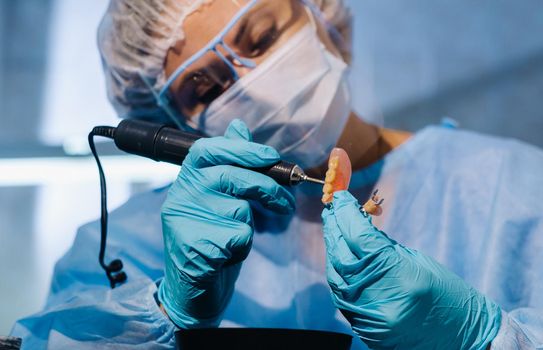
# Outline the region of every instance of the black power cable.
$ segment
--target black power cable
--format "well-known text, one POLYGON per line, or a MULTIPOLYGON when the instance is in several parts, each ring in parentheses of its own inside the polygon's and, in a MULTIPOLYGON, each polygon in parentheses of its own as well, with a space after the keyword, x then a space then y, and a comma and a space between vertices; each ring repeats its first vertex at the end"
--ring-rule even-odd
POLYGON ((101 235, 99 257, 99 262, 104 270, 112 288, 126 281, 127 277, 126 273, 122 271, 123 265, 122 261, 119 259, 115 259, 108 264, 105 263, 105 252, 107 240, 107 228, 108 220, 107 201, 106 182, 102 166, 97 153, 94 141, 94 136, 100 136, 112 139, 114 138, 116 128, 107 126, 97 126, 89 133, 88 138, 89 145, 98 167, 101 191, 101 217, 100 224, 101 235))

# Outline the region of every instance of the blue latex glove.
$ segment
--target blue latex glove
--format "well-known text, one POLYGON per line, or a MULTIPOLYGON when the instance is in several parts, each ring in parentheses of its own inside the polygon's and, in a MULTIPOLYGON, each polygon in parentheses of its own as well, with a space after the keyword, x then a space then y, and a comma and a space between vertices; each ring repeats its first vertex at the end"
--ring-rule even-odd
POLYGON ((373 226, 370 218, 363 215, 359 210, 360 206, 356 199, 346 190, 334 194, 333 204, 325 209, 322 214, 327 255, 327 277, 335 304, 349 321, 355 333, 372 349, 485 349, 498 332, 501 316, 499 307, 433 259, 399 244, 373 226))
POLYGON ((222 315, 231 298, 242 261, 247 257, 251 247, 253 235, 253 224, 251 208, 247 200, 255 200, 272 211, 282 214, 293 213, 295 203, 293 195, 269 177, 253 171, 233 166, 232 164, 255 168, 268 166, 280 161, 280 156, 273 148, 251 142, 251 136, 245 124, 235 119, 229 126, 224 137, 200 139, 190 149, 177 179, 172 186, 162 209, 162 217, 165 252, 165 277, 159 288, 159 299, 172 321, 181 328, 214 327, 220 323, 222 315))

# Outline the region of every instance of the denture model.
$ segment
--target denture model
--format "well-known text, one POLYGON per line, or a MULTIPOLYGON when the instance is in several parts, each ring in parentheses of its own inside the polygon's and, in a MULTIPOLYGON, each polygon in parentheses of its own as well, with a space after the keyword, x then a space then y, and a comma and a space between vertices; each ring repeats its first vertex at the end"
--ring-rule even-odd
POLYGON ((340 148, 334 148, 330 155, 328 165, 328 171, 326 172, 325 183, 323 190, 323 195, 321 201, 325 204, 332 202, 334 192, 348 189, 351 177, 352 171, 351 163, 346 151, 340 148))

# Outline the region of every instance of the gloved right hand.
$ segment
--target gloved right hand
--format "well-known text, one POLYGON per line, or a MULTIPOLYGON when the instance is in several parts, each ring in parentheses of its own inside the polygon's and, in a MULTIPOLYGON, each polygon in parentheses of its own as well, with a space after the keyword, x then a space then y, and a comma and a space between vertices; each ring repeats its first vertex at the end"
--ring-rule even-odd
POLYGON ((357 200, 347 191, 335 192, 332 205, 325 207, 322 214, 327 255, 327 278, 332 291, 333 301, 350 323, 354 332, 372 349, 381 350, 395 349, 400 350, 458 349, 485 350, 499 331, 501 319, 501 310, 499 306, 467 284, 463 280, 430 257, 401 245, 376 228, 367 215, 362 214, 357 200))
POLYGON ((245 124, 235 119, 229 126, 224 137, 204 138, 197 141, 191 148, 183 163, 178 178, 171 187, 162 209, 162 219, 165 250, 165 277, 159 287, 158 297, 171 320, 180 328, 205 328, 218 326, 224 311, 231 298, 242 261, 247 257, 251 247, 253 235, 253 224, 251 208, 247 200, 254 200, 276 213, 288 214, 293 212, 295 204, 293 195, 269 177, 251 170, 233 166, 234 164, 250 168, 266 167, 280 161, 280 156, 273 148, 251 142, 251 135, 245 124))

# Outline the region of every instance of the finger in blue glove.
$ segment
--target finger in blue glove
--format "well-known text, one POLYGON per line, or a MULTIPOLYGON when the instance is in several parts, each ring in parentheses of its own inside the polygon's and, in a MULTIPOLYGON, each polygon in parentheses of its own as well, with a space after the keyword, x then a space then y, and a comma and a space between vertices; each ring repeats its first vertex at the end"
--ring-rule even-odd
POLYGON ((224 137, 206 138, 198 140, 190 149, 177 179, 171 187, 162 209, 163 232, 165 249, 165 277, 159 288, 159 299, 172 321, 182 328, 211 327, 217 326, 227 305, 231 298, 242 261, 248 256, 251 247, 254 229, 251 207, 248 200, 252 200, 271 210, 281 214, 289 214, 294 211, 295 201, 291 193, 272 179, 260 173, 245 168, 270 166, 279 161, 281 156, 272 148, 252 142, 247 125, 236 119, 229 126, 224 137))
POLYGON ((370 217, 362 214, 357 200, 347 191, 335 192, 332 205, 325 208, 322 213, 324 236, 327 253, 327 276, 334 302, 351 324, 353 329, 367 345, 374 349, 485 349, 498 332, 501 316, 500 307, 468 285, 463 280, 428 256, 400 245, 374 226, 370 217))

